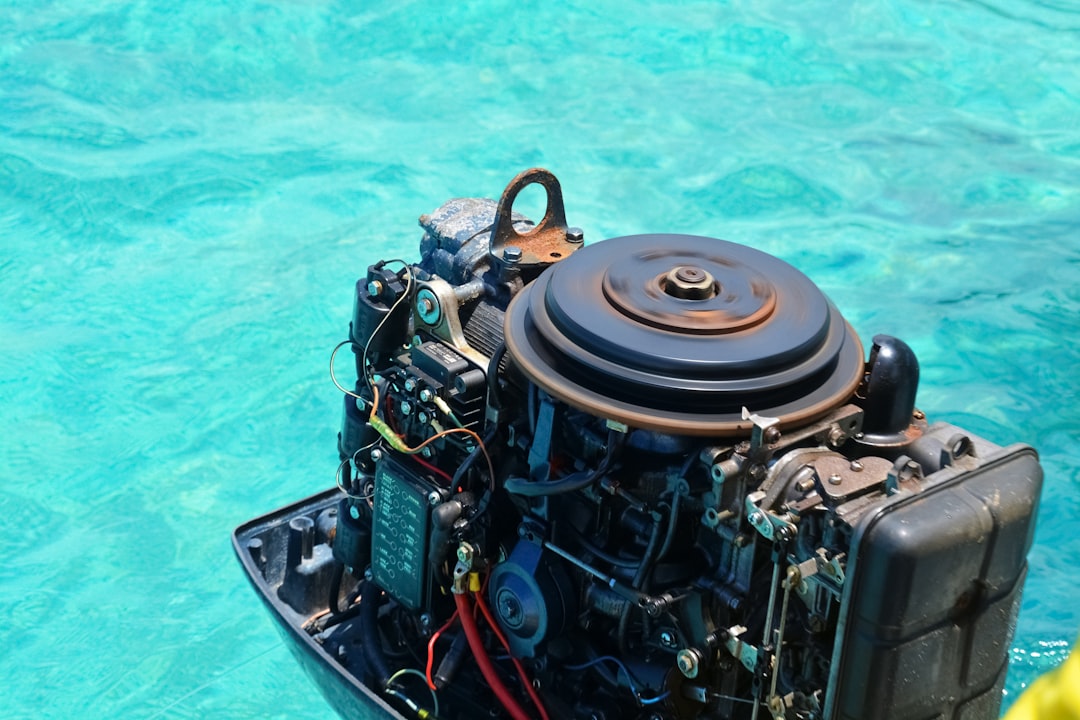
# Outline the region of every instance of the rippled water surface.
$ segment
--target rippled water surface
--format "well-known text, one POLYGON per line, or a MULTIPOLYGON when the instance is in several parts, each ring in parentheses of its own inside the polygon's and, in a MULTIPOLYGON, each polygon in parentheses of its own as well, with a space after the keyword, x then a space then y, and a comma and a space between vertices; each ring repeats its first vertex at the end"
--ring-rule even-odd
POLYGON ((649 231, 703 233, 753 245, 793 262, 825 289, 865 339, 885 331, 911 343, 922 360, 921 408, 999 443, 1026 441, 1040 450, 1048 479, 1009 679, 1007 702, 1038 673, 1062 660, 1080 625, 1073 580, 1080 557, 1080 369, 1080 10, 1065 0, 1038 2, 590 2, 351 3, 316 0, 0 2, 0 530, 6 557, 0 565, 0 715, 7 717, 329 717, 330 711, 290 658, 232 557, 228 534, 237 523, 330 485, 341 402, 326 374, 329 350, 346 332, 354 280, 374 258, 417 255, 416 217, 456 195, 495 196, 520 169, 541 164, 561 177, 569 219, 593 238, 649 231))

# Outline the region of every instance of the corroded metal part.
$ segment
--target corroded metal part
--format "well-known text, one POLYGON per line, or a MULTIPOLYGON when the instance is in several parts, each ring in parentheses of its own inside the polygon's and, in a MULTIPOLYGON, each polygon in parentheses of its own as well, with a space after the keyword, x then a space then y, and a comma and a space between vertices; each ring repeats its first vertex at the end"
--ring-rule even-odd
POLYGON ((504 191, 499 202, 490 243, 490 253, 493 258, 507 261, 523 269, 542 267, 566 258, 582 246, 580 233, 568 232, 561 186, 553 174, 544 169, 534 168, 523 172, 514 178, 504 191), (535 227, 525 232, 520 232, 514 227, 512 211, 514 202, 521 190, 532 184, 541 184, 547 195, 547 209, 543 218, 535 227))

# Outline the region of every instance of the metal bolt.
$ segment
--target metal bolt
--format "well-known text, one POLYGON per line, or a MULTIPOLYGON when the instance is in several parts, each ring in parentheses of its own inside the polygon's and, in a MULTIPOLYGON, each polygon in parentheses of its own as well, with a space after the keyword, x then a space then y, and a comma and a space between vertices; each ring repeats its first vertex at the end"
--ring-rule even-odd
POLYGON ((508 246, 502 249, 502 259, 509 264, 516 264, 520 262, 522 258, 522 251, 520 247, 514 246, 508 246))
POLYGON ((849 467, 854 472, 860 472, 865 468, 859 460, 852 460, 849 467))
POLYGON ((846 436, 845 432, 839 426, 835 426, 828 432, 828 442, 831 446, 836 447, 840 445, 845 440, 846 436))
POLYGON ((834 473, 828 477, 829 484, 834 485, 838 485, 842 483, 842 479, 839 473, 834 473))
POLYGON ((583 230, 578 227, 568 227, 566 238, 568 242, 576 244, 583 242, 583 230))
POLYGON ((917 420, 925 420, 925 413, 922 411, 917 409, 913 411, 913 418, 917 420))
POLYGON ((800 481, 796 483, 796 488, 801 492, 806 493, 813 489, 815 485, 813 478, 808 478, 800 481))
POLYGON ((430 402, 434 397, 433 392, 428 388, 423 388, 420 392, 419 396, 422 402, 430 402))
POLYGON ((373 298, 377 297, 381 294, 383 289, 383 283, 377 280, 373 280, 368 283, 367 290, 369 296, 373 298))
POLYGON ((698 676, 700 657, 695 649, 681 649, 677 655, 677 665, 679 669, 686 678, 692 679, 698 676))
POLYGON ((417 295, 417 313, 421 321, 429 325, 435 325, 439 322, 441 315, 440 305, 438 299, 434 293, 430 288, 425 287, 420 290, 417 295))
POLYGON ((378 448, 371 449, 370 456, 371 460, 375 462, 379 462, 382 458, 383 454, 382 450, 378 448))
POLYGON ((660 633, 660 642, 663 647, 667 648, 671 648, 675 646, 676 640, 675 635, 671 631, 665 630, 660 633))
POLYGON ((404 383, 404 387, 406 391, 411 393, 416 389, 417 385, 416 379, 411 377, 406 379, 404 383))
POLYGON ((666 294, 685 300, 703 300, 716 296, 716 287, 714 277, 705 270, 696 266, 677 266, 667 273, 660 285, 666 294))
POLYGON ((764 514, 760 511, 754 511, 749 514, 747 519, 752 525, 757 526, 761 525, 765 520, 764 514))
POLYGON ((770 426, 763 431, 762 437, 765 443, 770 444, 775 444, 780 440, 781 434, 778 428, 774 426, 770 426))
POLYGON ((747 473, 750 479, 756 482, 762 480, 766 474, 766 470, 764 466, 760 464, 753 464, 748 469, 747 473))
POLYGON ((522 612, 522 608, 518 599, 511 594, 505 593, 500 601, 500 609, 502 617, 511 624, 517 624, 515 623, 521 616, 522 612))
POLYGON ((427 498, 430 505, 434 506, 439 504, 442 500, 441 496, 438 492, 433 490, 428 494, 427 498))
POLYGON ((427 412, 420 411, 417 415, 417 420, 422 424, 427 424, 429 418, 427 412))
POLYGON ((421 449, 421 455, 426 458, 429 458, 433 456, 433 451, 430 446, 426 446, 421 449))
POLYGON ((350 516, 355 520, 358 520, 360 515, 359 510, 356 506, 350 506, 349 511, 350 516))
POLYGON ((473 547, 468 543, 462 542, 457 549, 457 559, 464 565, 471 567, 474 554, 473 547))

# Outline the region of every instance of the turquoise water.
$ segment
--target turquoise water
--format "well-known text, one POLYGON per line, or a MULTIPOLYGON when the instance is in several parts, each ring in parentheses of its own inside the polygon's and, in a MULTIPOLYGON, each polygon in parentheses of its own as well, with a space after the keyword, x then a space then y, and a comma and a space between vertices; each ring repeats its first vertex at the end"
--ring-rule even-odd
POLYGON ((1071 584, 1080 555, 1080 341, 1080 7, 1064 0, 959 2, 591 2, 353 3, 324 1, 64 2, 0 0, 0 537, 0 668, 2 717, 329 717, 331 712, 289 656, 232 557, 228 533, 239 523, 333 483, 340 400, 325 371, 330 350, 346 333, 353 280, 374 258, 417 255, 417 216, 458 195, 495 196, 520 169, 542 164, 562 180, 569 219, 593 238, 658 230, 713 235, 760 247, 800 267, 833 298, 864 339, 885 331, 912 343, 922 362, 921 408, 997 442, 1028 441, 1040 450, 1048 478, 1015 645, 1006 703, 1039 672, 1060 662, 1080 627, 1080 607, 1071 584))

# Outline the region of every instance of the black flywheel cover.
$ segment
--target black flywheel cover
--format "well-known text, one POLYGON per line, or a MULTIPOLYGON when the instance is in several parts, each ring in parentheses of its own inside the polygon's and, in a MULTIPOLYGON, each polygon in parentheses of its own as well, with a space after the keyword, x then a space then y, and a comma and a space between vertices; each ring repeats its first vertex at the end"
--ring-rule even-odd
POLYGON ((674 434, 724 436, 744 434, 752 425, 741 416, 744 407, 759 415, 779 418, 781 427, 795 427, 817 418, 850 398, 863 374, 863 348, 854 331, 812 281, 784 261, 755 249, 718 239, 686 235, 637 235, 611 239, 585 247, 543 273, 514 299, 507 312, 505 331, 508 352, 527 377, 550 395, 586 412, 634 427, 674 434))

